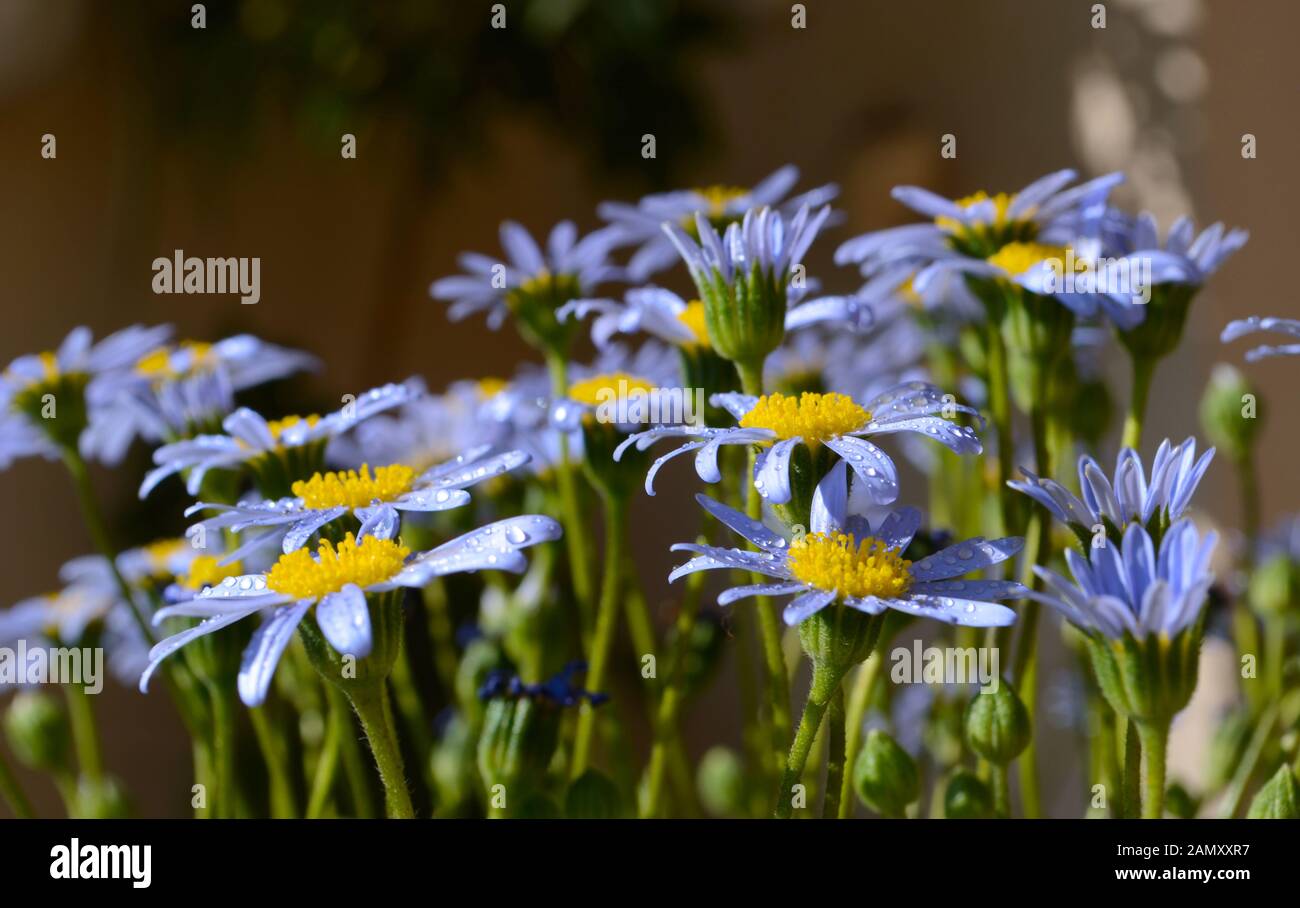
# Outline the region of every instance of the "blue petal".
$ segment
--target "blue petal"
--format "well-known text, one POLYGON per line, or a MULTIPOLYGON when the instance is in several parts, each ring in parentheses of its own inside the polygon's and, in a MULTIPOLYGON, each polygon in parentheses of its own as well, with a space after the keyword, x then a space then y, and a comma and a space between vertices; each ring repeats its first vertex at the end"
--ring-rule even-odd
POLYGON ((322 633, 331 646, 340 654, 351 655, 359 659, 369 655, 372 645, 371 623, 365 594, 354 584, 348 584, 339 592, 328 595, 317 605, 315 617, 322 633))
POLYGON ((298 625, 314 601, 309 598, 290 605, 281 607, 271 614, 255 632, 243 654, 237 682, 240 698, 249 708, 259 706, 263 703, 279 660, 298 625))

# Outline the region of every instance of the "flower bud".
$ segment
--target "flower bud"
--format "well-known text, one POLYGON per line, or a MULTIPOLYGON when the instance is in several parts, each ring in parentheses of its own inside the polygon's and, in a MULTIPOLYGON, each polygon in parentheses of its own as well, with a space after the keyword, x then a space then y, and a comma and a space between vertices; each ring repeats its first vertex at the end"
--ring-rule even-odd
POLYGON ((900 817, 904 815, 906 807, 919 797, 920 790, 919 773, 914 759, 884 731, 876 729, 869 732, 853 768, 853 785, 861 800, 869 807, 885 817, 900 817))
POLYGON ((1132 329, 1119 331, 1119 339, 1135 360, 1159 360, 1173 351, 1180 342, 1189 308, 1198 286, 1186 284, 1165 283, 1151 286, 1151 300, 1144 304, 1145 316, 1143 321, 1132 329))
POLYGON ((1247 599, 1251 609, 1257 614, 1265 617, 1282 614, 1300 599, 1300 574, 1285 554, 1278 554, 1257 566, 1251 574, 1247 591, 1247 599))
POLYGON ((1211 442, 1233 461, 1239 463, 1247 459, 1262 428, 1263 421, 1257 409, 1258 401, 1257 391, 1237 369, 1227 364, 1218 364, 1213 370, 1200 402, 1200 417, 1202 425, 1211 442))
POLYGON ((1189 702, 1197 684, 1200 644, 1203 634, 1205 611, 1204 607, 1197 621, 1171 639, 1162 634, 1139 639, 1129 634, 1116 640, 1094 635, 1088 636, 1088 648, 1099 688, 1110 706, 1122 716, 1157 725, 1167 725, 1189 702))
POLYGON ((993 799, 988 786, 973 773, 965 769, 958 769, 949 780, 944 793, 944 817, 951 819, 985 819, 993 816, 993 799))
POLYGON ((868 615, 840 604, 813 613, 797 626, 802 647, 813 663, 813 687, 808 696, 816 702, 827 703, 835 687, 848 671, 865 660, 871 653, 880 632, 883 617, 868 615))
POLYGON ((108 775, 95 782, 84 776, 79 779, 76 800, 78 812, 81 817, 89 819, 122 819, 130 815, 130 809, 125 791, 118 780, 108 775))
POLYGON ((1247 812, 1247 819, 1300 819, 1300 786, 1293 771, 1289 765, 1283 764, 1274 775, 1257 793, 1247 812))
POLYGON ((553 759, 558 740, 560 712, 551 706, 527 697, 517 698, 498 696, 488 701, 479 742, 477 760, 484 787, 490 791, 496 784, 504 785, 510 799, 521 798, 541 784, 553 759))
POLYGON ((625 813, 620 792, 617 786, 607 777, 595 770, 588 769, 580 777, 570 784, 565 796, 564 817, 571 819, 614 819, 624 817, 625 813))
POLYGON ((721 817, 733 817, 743 815, 745 808, 745 776, 742 762, 735 752, 723 746, 715 746, 704 754, 697 771, 697 785, 702 803, 710 814, 721 817))
POLYGON ((5 730, 12 752, 25 766, 45 772, 57 774, 71 772, 70 731, 65 713, 58 699, 48 693, 32 690, 24 690, 15 695, 5 716, 5 730))
POLYGON ((1002 678, 994 690, 982 691, 974 697, 966 710, 965 729, 968 742, 975 752, 997 766, 1006 766, 1028 747, 1031 736, 1031 721, 1027 711, 1010 682, 1002 678))

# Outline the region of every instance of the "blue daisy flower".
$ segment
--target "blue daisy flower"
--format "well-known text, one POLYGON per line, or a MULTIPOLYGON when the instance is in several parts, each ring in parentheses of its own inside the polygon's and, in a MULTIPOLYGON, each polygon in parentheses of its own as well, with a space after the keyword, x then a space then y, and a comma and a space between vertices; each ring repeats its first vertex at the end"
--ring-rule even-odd
POLYGON ((121 453, 113 447, 101 447, 98 436, 87 431, 101 402, 87 393, 90 385, 110 374, 131 368, 141 357, 165 343, 171 334, 170 326, 145 327, 136 325, 121 330, 96 343, 89 328, 79 326, 69 333, 56 351, 17 357, 0 375, 0 469, 7 468, 14 460, 35 455, 55 460, 64 448, 80 452, 81 456, 113 464, 121 453))
POLYGON ((787 199, 787 195, 800 178, 796 166, 786 164, 751 188, 717 186, 648 195, 635 204, 609 201, 598 206, 598 213, 611 224, 619 245, 638 245, 627 266, 629 279, 639 282, 672 265, 677 259, 672 245, 661 230, 663 223, 671 222, 689 231, 694 230, 697 214, 719 231, 742 219, 747 211, 754 208, 771 207, 790 218, 803 206, 815 208, 831 201, 838 195, 838 186, 827 184, 787 199))
POLYGON ((1128 525, 1119 544, 1093 548, 1088 558, 1070 548, 1065 555, 1074 583, 1042 565, 1033 568, 1046 585, 1048 592, 1031 596, 1053 608, 1082 631, 1115 641, 1130 637, 1141 641, 1148 637, 1173 638, 1198 623, 1214 579, 1209 563, 1217 537, 1212 531, 1201 536, 1189 519, 1176 522, 1164 535, 1158 550, 1146 528, 1136 523, 1128 525))
POLYGON ((822 444, 847 462, 874 502, 887 505, 898 497, 897 469, 888 455, 865 437, 911 431, 940 442, 958 454, 979 454, 983 448, 973 429, 955 424, 940 414, 963 412, 978 417, 978 413, 928 383, 917 381, 898 384, 860 405, 845 394, 807 392, 798 397, 775 393, 758 397, 736 394, 713 395, 713 404, 724 408, 739 422, 735 427, 663 426, 629 436, 614 453, 617 460, 631 444, 643 451, 666 436, 692 440, 656 460, 644 480, 647 493, 653 495, 653 479, 665 462, 681 454, 694 451, 697 474, 706 482, 715 483, 722 479, 717 460, 721 445, 761 445, 752 482, 763 498, 773 504, 784 504, 792 499, 789 465, 796 446, 803 445, 813 451, 822 444))
POLYGON ((249 408, 240 407, 221 422, 226 434, 203 435, 161 446, 152 454, 156 467, 147 474, 138 492, 143 499, 163 480, 176 473, 187 471, 186 488, 191 495, 197 495, 208 470, 237 470, 262 463, 268 458, 290 451, 314 455, 311 459, 323 461, 325 446, 334 438, 374 415, 400 406, 423 394, 420 383, 409 382, 401 384, 389 384, 368 391, 335 412, 322 416, 290 416, 270 422, 249 408))
POLYGON ((155 623, 174 617, 201 618, 200 624, 160 641, 150 652, 150 663, 138 682, 142 692, 162 661, 193 641, 261 612, 266 616, 246 648, 238 677, 239 696, 251 708, 263 703, 275 669, 296 628, 311 610, 323 638, 337 653, 363 659, 370 654, 373 637, 367 595, 425 587, 434 577, 481 570, 504 570, 519 574, 527 565, 521 549, 560 538, 559 523, 542 515, 523 515, 502 520, 471 531, 429 551, 414 555, 385 535, 346 536, 336 547, 326 539, 315 556, 303 548, 284 555, 266 572, 227 578, 217 585, 206 588, 191 600, 162 608, 155 615, 155 623))
POLYGON ((274 500, 245 500, 233 506, 200 501, 185 510, 186 517, 205 511, 219 513, 192 526, 187 534, 205 539, 227 530, 239 534, 255 528, 268 530, 249 539, 225 557, 223 564, 238 560, 278 541, 285 554, 306 546, 312 536, 335 522, 349 516, 359 525, 358 535, 397 536, 403 513, 444 511, 462 506, 471 500, 466 489, 501 475, 528 462, 528 454, 516 450, 494 453, 485 445, 421 472, 400 463, 370 469, 365 463, 359 470, 316 472, 310 479, 293 482, 293 496, 274 500))
POLYGON ((1049 245, 1071 244, 1104 210, 1105 199, 1111 190, 1123 180, 1122 174, 1110 173, 1070 188, 1078 173, 1067 168, 1044 176, 1015 194, 981 192, 953 201, 919 187, 902 185, 891 192, 893 198, 932 221, 871 232, 842 243, 835 254, 836 264, 858 264, 867 275, 889 267, 906 266, 919 269, 955 257, 985 258, 1010 242, 1036 242, 1049 245))
MULTIPOLYGON (((1220 337, 1221 342, 1229 343, 1249 334, 1260 332, 1273 332, 1300 339, 1300 320, 1271 317, 1252 316, 1245 319, 1232 321, 1223 330, 1220 337)), ((1255 362, 1268 357, 1300 355, 1300 343, 1275 346, 1265 345, 1257 347, 1247 352, 1245 358, 1247 362, 1255 362)))
POLYGON ((1191 218, 1181 218, 1173 224, 1163 244, 1159 240, 1157 220, 1150 212, 1144 212, 1134 217, 1110 208, 1096 243, 1079 243, 1079 249, 1087 252, 1090 246, 1096 259, 1092 282, 1108 304, 1107 313, 1126 331, 1144 320, 1149 309, 1151 287, 1168 284, 1200 287, 1234 253, 1245 245, 1249 237, 1248 231, 1238 228, 1227 230, 1222 223, 1215 222, 1197 235, 1191 218))
POLYGON ((476 253, 464 253, 458 261, 466 273, 437 280, 430 286, 430 296, 452 303, 447 314, 454 321, 485 311, 490 328, 498 329, 512 311, 532 338, 549 345, 559 341, 563 326, 557 326, 556 309, 573 299, 589 296, 595 286, 622 276, 622 270, 609 261, 609 252, 617 237, 608 227, 579 238, 576 226, 567 220, 552 228, 544 252, 525 228, 509 220, 501 225, 500 236, 507 261, 476 253))
POLYGON ((1094 526, 1106 525, 1108 530, 1121 534, 1129 524, 1148 525, 1157 515, 1165 526, 1172 523, 1184 513, 1215 452, 1213 447, 1196 457, 1196 439, 1190 436, 1176 447, 1166 438, 1157 449, 1148 481, 1140 454, 1131 448, 1123 448, 1117 457, 1113 481, 1106 476, 1094 458, 1086 454, 1077 461, 1082 500, 1051 478, 1041 478, 1022 467, 1026 481, 1009 481, 1009 486, 1031 497, 1061 521, 1085 536, 1090 536, 1094 526))
POLYGON ((219 429, 221 420, 235 408, 234 393, 319 365, 311 355, 270 344, 250 335, 236 335, 211 344, 197 342, 163 345, 142 355, 129 369, 118 370, 93 380, 87 392, 93 405, 87 434, 103 459, 115 463, 137 436, 151 442, 180 440, 198 433, 219 429))
POLYGON ((1016 612, 992 600, 1023 598, 1029 592, 1018 583, 998 580, 959 580, 962 575, 989 567, 1016 555, 1024 543, 1020 538, 966 540, 912 563, 902 557, 920 524, 920 512, 911 507, 892 512, 873 529, 865 517, 849 513, 843 464, 835 467, 838 481, 819 487, 813 502, 809 534, 792 542, 749 517, 706 496, 695 497, 709 513, 758 548, 754 551, 682 542, 671 547, 697 556, 670 573, 670 582, 700 570, 742 570, 764 575, 772 580, 729 588, 717 598, 721 606, 754 596, 795 597, 782 611, 785 623, 793 626, 836 602, 874 616, 888 609, 975 628, 1013 624, 1016 612))

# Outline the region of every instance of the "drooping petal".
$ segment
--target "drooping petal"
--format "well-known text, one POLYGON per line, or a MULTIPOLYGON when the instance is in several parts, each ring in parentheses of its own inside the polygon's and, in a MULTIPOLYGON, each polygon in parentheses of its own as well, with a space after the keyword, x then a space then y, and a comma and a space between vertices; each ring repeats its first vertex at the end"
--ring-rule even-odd
POLYGON ((727 606, 743 598, 769 596, 781 596, 799 592, 808 589, 806 584, 797 581, 787 582, 759 583, 733 587, 723 591, 718 597, 717 601, 720 606, 727 606))
POLYGON ((866 440, 850 436, 840 436, 826 440, 826 446, 844 458, 858 479, 863 483, 871 500, 877 504, 890 504, 897 498, 899 488, 895 464, 881 449, 866 440))
POLYGON ((243 655, 237 681, 240 698, 250 708, 259 706, 264 702, 268 688, 282 654, 307 611, 315 600, 306 598, 290 605, 282 606, 272 613, 254 633, 243 655))
POLYGON ((358 585, 348 584, 338 592, 327 595, 317 606, 315 616, 323 636, 338 653, 353 656, 359 659, 369 655, 372 647, 372 635, 370 617, 365 595, 358 585))
POLYGON ((750 542, 765 550, 779 551, 786 549, 787 543, 783 537, 759 521, 705 495, 697 493, 695 497, 697 502, 715 518, 750 542))

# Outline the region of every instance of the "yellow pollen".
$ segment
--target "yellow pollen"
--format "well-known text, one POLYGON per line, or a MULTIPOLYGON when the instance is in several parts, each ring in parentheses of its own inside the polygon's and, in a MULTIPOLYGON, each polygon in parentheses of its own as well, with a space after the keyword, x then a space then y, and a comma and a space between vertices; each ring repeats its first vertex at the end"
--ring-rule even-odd
POLYGON ((39 354, 39 357, 44 375, 43 380, 47 382, 57 379, 60 373, 56 353, 46 351, 39 354))
POLYGON ((677 319, 692 332, 695 340, 687 342, 682 346, 693 347, 710 347, 710 342, 705 315, 704 302, 697 300, 693 300, 687 304, 685 309, 677 315, 677 319))
POLYGON ((813 533, 791 543, 787 562, 795 579, 823 590, 837 590, 841 596, 893 598, 904 595, 911 585, 910 562, 879 539, 869 537, 858 542, 849 534, 836 532, 831 534, 813 533))
POLYGON ((149 544, 143 547, 150 570, 152 576, 159 577, 169 576, 173 573, 169 563, 186 547, 186 539, 162 539, 149 544))
MULTIPOLYGON (((1013 276, 1019 276, 1044 261, 1048 261, 1053 269, 1060 275, 1064 272, 1067 253, 1067 247, 1046 245, 1032 242, 1012 242, 1007 244, 987 259, 989 263, 998 267, 1013 276)), ((1074 263, 1076 271, 1084 270, 1085 264, 1075 258, 1074 263)))
MULTIPOLYGON (((986 192, 981 190, 971 195, 955 200, 955 204, 964 209, 968 209, 977 204, 992 200, 995 208, 993 226, 1002 226, 1008 223, 1008 209, 1015 199, 1014 195, 1001 193, 991 196, 986 192)), ((944 216, 935 217, 936 225, 950 232, 960 232, 965 229, 965 225, 955 219, 944 216)))
POLYGON ((170 378, 176 374, 171 365, 171 351, 165 347, 160 347, 138 359, 135 367, 137 372, 147 377, 155 379, 170 378))
POLYGON ((822 393, 804 392, 798 397, 774 393, 760 397, 756 404, 739 422, 740 427, 769 429, 782 439, 800 436, 809 447, 860 428, 871 421, 871 414, 847 396, 839 393, 822 393))
POLYGON ((644 380, 623 372, 616 372, 594 376, 574 383, 570 388, 568 394, 569 398, 579 403, 594 406, 615 401, 621 395, 626 396, 636 392, 647 394, 655 389, 655 385, 644 380))
POLYGON ((362 588, 389 580, 401 570, 409 549, 394 541, 367 536, 358 545, 350 532, 336 548, 329 540, 321 540, 316 558, 305 548, 283 555, 265 576, 269 590, 298 599, 320 598, 353 583, 362 588))
POLYGON ((705 200, 709 217, 717 219, 723 215, 729 203, 747 194, 749 190, 739 187, 716 184, 699 188, 695 191, 705 200))
POLYGON ((267 426, 273 438, 278 442, 282 434, 285 430, 304 422, 309 427, 314 427, 320 420, 320 416, 313 414, 305 417, 294 415, 287 416, 279 420, 268 421, 267 426))
POLYGON ((227 565, 220 565, 216 556, 205 555, 195 558, 185 574, 176 576, 178 584, 192 590, 201 590, 206 587, 216 585, 226 578, 240 575, 243 571, 242 564, 237 561, 227 565))
POLYGON ((339 507, 357 508, 369 505, 375 501, 390 501, 410 490, 416 477, 416 470, 401 464, 377 467, 372 474, 368 466, 364 464, 359 471, 316 473, 307 481, 295 481, 291 487, 294 495, 302 498, 306 507, 316 509, 339 507))
POLYGON ((477 381, 476 386, 476 391, 480 399, 485 401, 489 400, 508 388, 509 384, 508 380, 497 377, 486 377, 477 381))
POLYGON ((535 275, 522 282, 519 288, 520 291, 526 294, 532 294, 549 289, 554 284, 554 279, 548 269, 543 269, 535 275))

